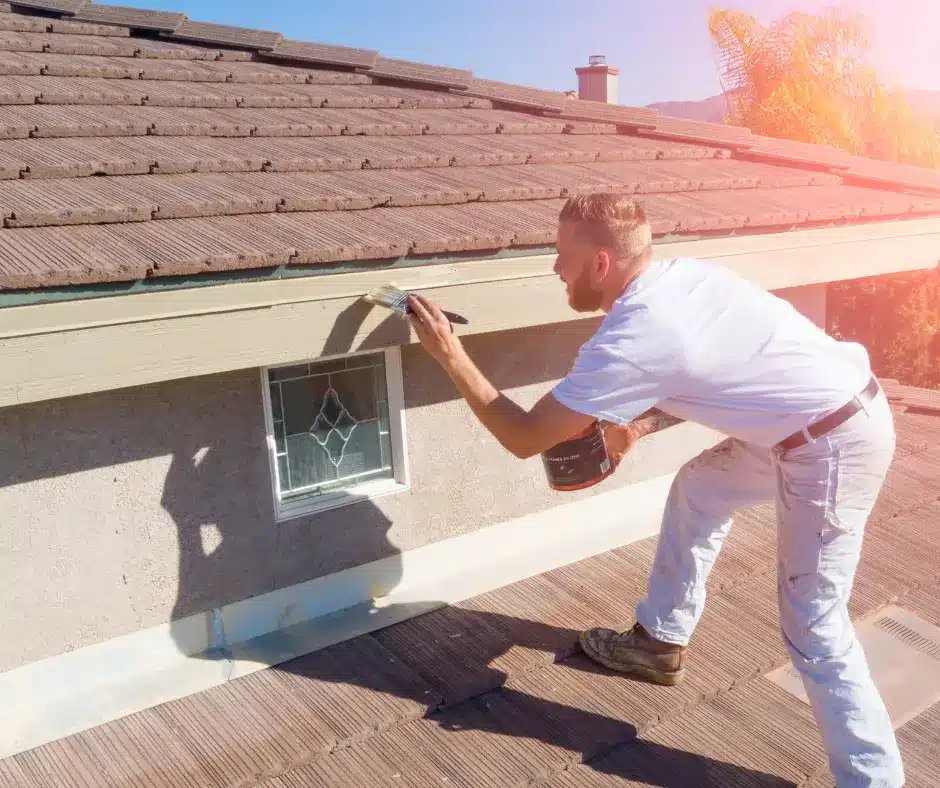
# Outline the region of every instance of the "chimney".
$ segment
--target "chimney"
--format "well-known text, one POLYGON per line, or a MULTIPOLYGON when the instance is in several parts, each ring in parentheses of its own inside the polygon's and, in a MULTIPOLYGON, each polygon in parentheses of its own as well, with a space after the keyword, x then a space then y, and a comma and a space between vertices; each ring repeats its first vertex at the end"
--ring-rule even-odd
POLYGON ((576 68, 578 79, 578 98, 613 104, 618 104, 618 96, 619 68, 608 66, 604 55, 592 55, 589 59, 589 66, 576 68))

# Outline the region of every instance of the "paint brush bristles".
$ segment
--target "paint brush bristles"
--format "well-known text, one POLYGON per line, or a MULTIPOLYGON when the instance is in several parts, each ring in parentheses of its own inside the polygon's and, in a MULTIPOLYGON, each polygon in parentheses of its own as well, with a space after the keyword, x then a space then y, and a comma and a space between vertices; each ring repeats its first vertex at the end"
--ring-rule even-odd
MULTIPOLYGON (((411 313, 411 309, 407 302, 411 293, 399 289, 393 285, 389 284, 369 291, 364 297, 367 302, 390 309, 403 317, 411 313)), ((449 311, 441 310, 451 323, 468 324, 468 319, 449 311)))

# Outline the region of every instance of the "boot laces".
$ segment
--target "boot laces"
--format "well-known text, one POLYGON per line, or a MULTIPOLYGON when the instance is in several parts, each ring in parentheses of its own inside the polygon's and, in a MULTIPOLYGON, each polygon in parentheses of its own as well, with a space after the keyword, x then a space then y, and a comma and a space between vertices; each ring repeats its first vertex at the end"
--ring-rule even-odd
POLYGON ((645 631, 642 626, 639 622, 635 622, 631 628, 620 633, 620 637, 628 638, 632 638, 638 636, 645 631))

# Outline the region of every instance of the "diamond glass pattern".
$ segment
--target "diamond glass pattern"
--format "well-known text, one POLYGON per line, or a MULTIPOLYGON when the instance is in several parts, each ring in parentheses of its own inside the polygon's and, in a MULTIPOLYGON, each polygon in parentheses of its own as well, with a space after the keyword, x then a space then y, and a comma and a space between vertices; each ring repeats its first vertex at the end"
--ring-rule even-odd
POLYGON ((337 430, 344 440, 348 440, 357 424, 356 420, 344 409, 333 426, 337 430))
POLYGON ((332 426, 340 416, 344 409, 335 390, 331 387, 327 392, 323 400, 320 413, 332 426))
POLYGON ((369 480, 394 477, 383 354, 379 353, 308 364, 280 367, 270 371, 271 405, 279 485, 282 498, 324 493, 349 488, 369 480))

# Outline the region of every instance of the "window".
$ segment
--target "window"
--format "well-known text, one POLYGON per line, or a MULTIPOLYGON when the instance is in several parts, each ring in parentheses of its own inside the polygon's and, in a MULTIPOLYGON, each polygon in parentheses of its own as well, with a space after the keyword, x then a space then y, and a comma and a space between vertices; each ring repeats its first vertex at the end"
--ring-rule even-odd
POLYGON ((392 349, 267 368, 263 372, 267 432, 278 519, 286 519, 405 489, 408 483, 404 444, 404 427, 400 351, 392 349))

